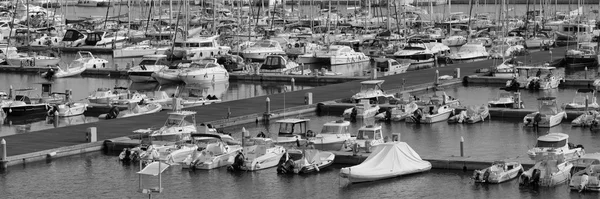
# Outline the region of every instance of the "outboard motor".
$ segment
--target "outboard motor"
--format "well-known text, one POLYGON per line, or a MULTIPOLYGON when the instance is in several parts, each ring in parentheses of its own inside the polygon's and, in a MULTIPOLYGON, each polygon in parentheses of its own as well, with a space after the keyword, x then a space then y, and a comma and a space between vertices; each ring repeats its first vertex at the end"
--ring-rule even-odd
POLYGON ((357 113, 357 109, 355 108, 353 108, 351 114, 351 116, 350 116, 353 121, 357 120, 356 119, 357 113))
POLYGON ((114 106, 109 110, 109 111, 106 116, 105 119, 113 119, 117 118, 118 114, 119 116, 119 112, 120 112, 118 107, 114 106))
POLYGON ((541 175, 541 171, 538 169, 534 169, 532 173, 531 182, 530 180, 530 185, 537 186, 539 185, 541 175))
POLYGON ((50 79, 54 76, 55 72, 54 69, 51 68, 48 72, 47 71, 44 77, 44 78, 49 79, 50 79))
POLYGON ((233 164, 228 167, 228 170, 233 171, 240 171, 242 166, 244 165, 244 156, 242 152, 240 152, 235 156, 233 164))
POLYGON ((282 174, 293 174, 294 165, 294 161, 291 159, 287 159, 286 156, 283 156, 280 160, 277 169, 277 173, 282 174))

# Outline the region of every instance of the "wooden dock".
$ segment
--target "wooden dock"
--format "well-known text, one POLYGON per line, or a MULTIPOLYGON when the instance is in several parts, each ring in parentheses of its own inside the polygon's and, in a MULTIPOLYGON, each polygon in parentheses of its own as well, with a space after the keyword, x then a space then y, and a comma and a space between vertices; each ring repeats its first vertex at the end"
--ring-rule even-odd
MULTIPOLYGON (((109 120, 64 127, 50 129, 28 133, 18 134, 3 137, 7 143, 7 149, 8 161, 24 162, 28 159, 38 157, 41 151, 54 151, 60 156, 60 152, 55 149, 75 146, 86 143, 86 130, 90 127, 97 127, 97 137, 99 141, 131 135, 133 130, 152 127, 158 127, 162 125, 167 116, 167 111, 158 113, 128 118, 109 120)), ((313 94, 313 103, 331 101, 337 99, 346 98, 356 93, 360 87, 360 81, 352 81, 344 83, 328 85, 305 90, 277 94, 219 103, 186 109, 198 112, 196 117, 197 123, 211 123, 228 117, 227 109, 231 111, 230 118, 246 118, 238 120, 224 122, 216 127, 230 125, 235 123, 248 122, 254 119, 262 119, 254 116, 261 115, 265 110, 265 98, 270 98, 272 112, 280 111, 285 107, 289 110, 295 109, 299 113, 314 110, 314 105, 305 105, 305 94, 309 92, 313 94)), ((420 70, 407 73, 379 78, 386 81, 382 87, 397 92, 401 87, 422 86, 431 86, 435 78, 435 71, 439 70, 439 75, 453 75, 456 68, 460 68, 461 76, 474 75, 479 68, 488 67, 494 63, 491 59, 479 62, 450 65, 444 67, 420 70)), ((548 52, 537 52, 531 54, 529 58, 533 62, 545 62, 548 58, 548 52)), ((553 50, 554 56, 564 56, 565 48, 557 48, 553 50)))

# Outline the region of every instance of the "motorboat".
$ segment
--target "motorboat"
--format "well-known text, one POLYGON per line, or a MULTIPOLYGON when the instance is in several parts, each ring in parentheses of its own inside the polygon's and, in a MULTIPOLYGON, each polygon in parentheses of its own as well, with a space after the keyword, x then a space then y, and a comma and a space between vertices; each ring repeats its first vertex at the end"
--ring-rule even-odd
POLYGON ((268 55, 272 55, 276 54, 281 55, 285 55, 285 51, 283 49, 281 45, 278 41, 272 40, 266 39, 268 40, 262 40, 258 41, 253 45, 247 48, 242 51, 242 56, 246 59, 250 59, 259 61, 263 61, 268 55))
POLYGON ((322 151, 315 149, 306 149, 302 150, 296 149, 287 149, 285 155, 281 159, 278 164, 277 172, 281 174, 303 174, 307 173, 318 172, 323 169, 332 165, 336 156, 331 152, 326 151, 322 151))
POLYGON ((573 191, 600 191, 600 181, 599 177, 600 171, 600 153, 589 153, 582 156, 578 159, 573 162, 574 166, 574 171, 569 183, 569 188, 573 191))
POLYGON ((378 76, 385 76, 398 74, 405 73, 411 64, 410 62, 405 62, 401 63, 394 59, 388 58, 374 58, 375 64, 377 68, 378 76))
POLYGON ((403 48, 399 49, 393 53, 394 54, 389 56, 403 63, 410 63, 409 69, 413 70, 423 68, 427 68, 435 66, 436 57, 434 52, 430 50, 424 42, 420 40, 409 40, 403 48))
MULTIPOLYGON (((150 55, 157 54, 157 48, 151 46, 150 47, 149 42, 144 42, 148 44, 138 44, 131 46, 125 47, 121 49, 115 49, 113 52, 113 57, 116 58, 127 58, 138 57, 142 57, 146 55, 150 55)), ((165 50, 167 49, 162 49, 165 50)))
POLYGON ((575 127, 583 127, 590 126, 594 125, 600 114, 598 111, 593 110, 591 111, 586 111, 582 114, 573 120, 572 119, 571 125, 575 127))
POLYGON ((492 73, 494 77, 511 78, 515 78, 519 76, 518 70, 515 67, 519 65, 519 62, 512 58, 510 58, 505 60, 504 59, 503 63, 495 67, 492 71, 492 73))
POLYGON ((154 113, 159 112, 163 109, 163 106, 159 103, 148 103, 140 105, 141 104, 136 103, 132 103, 128 105, 128 109, 121 111, 120 112, 118 108, 115 109, 111 108, 108 113, 102 114, 97 117, 100 119, 108 119, 123 118, 136 116, 154 113))
MULTIPOLYGON (((562 76, 555 74, 555 67, 551 67, 528 67, 529 70, 533 69, 537 69, 538 71, 535 76, 529 77, 527 80, 528 83, 524 87, 530 90, 544 90, 557 88, 564 79, 562 76)), ((517 67, 518 71, 523 69, 526 67, 517 67)))
POLYGON ((77 58, 70 63, 69 66, 74 68, 77 67, 81 67, 90 69, 105 68, 107 67, 108 61, 104 59, 95 57, 91 52, 87 51, 78 51, 77 54, 77 58))
POLYGON ((144 103, 141 101, 143 101, 148 97, 143 93, 135 91, 132 93, 129 91, 127 91, 127 95, 122 96, 115 100, 112 100, 110 104, 114 106, 118 106, 123 107, 131 105, 129 104, 144 103))
POLYGON ((401 121, 408 117, 415 111, 418 109, 418 106, 414 101, 407 104, 403 104, 392 108, 383 112, 378 113, 380 114, 375 115, 375 119, 379 120, 392 121, 401 121))
POLYGON ((472 39, 474 40, 472 41, 479 43, 480 43, 485 47, 487 48, 492 46, 493 42, 493 40, 491 38, 487 37, 477 37, 472 39))
POLYGON ((512 94, 508 92, 501 92, 495 99, 488 101, 488 105, 489 107, 498 108, 511 108, 514 106, 514 102, 515 103, 513 94, 512 94))
POLYGON ((195 149, 183 162, 183 168, 202 169, 206 170, 213 169, 233 164, 235 156, 242 150, 242 147, 238 145, 228 145, 223 141, 222 141, 220 136, 215 134, 193 134, 192 138, 198 147, 196 151, 195 149))
POLYGON ((484 46, 480 43, 468 43, 462 46, 461 46, 457 52, 453 53, 448 56, 452 63, 459 63, 466 62, 483 60, 488 59, 489 55, 489 54, 484 46))
POLYGON ((427 106, 425 105, 436 105, 440 106, 443 105, 447 105, 451 107, 456 107, 460 106, 460 101, 457 99, 446 94, 445 92, 441 91, 435 91, 432 96, 429 96, 429 100, 428 101, 424 100, 417 101, 415 102, 419 105, 427 106))
POLYGON ((518 177, 524 170, 521 164, 517 162, 513 162, 497 161, 492 164, 492 166, 486 168, 481 170, 475 170, 473 177, 474 181, 480 183, 495 183, 493 184, 502 183, 511 180, 518 177))
POLYGON ((375 104, 370 104, 368 100, 362 100, 361 103, 357 104, 353 107, 345 109, 342 115, 343 118, 348 119, 360 119, 371 118, 378 114, 380 109, 379 105, 375 104))
POLYGON ((121 87, 115 87, 115 89, 103 88, 99 88, 95 91, 89 96, 87 98, 90 103, 103 104, 108 104, 112 101, 128 95, 127 88, 121 87))
POLYGON ((219 35, 214 35, 207 37, 200 37, 196 36, 180 41, 175 41, 172 56, 179 58, 184 58, 187 60, 199 60, 218 56, 225 55, 232 49, 228 46, 223 46, 218 43, 219 35))
POLYGON ((31 67, 40 67, 55 66, 61 61, 61 57, 53 57, 49 56, 37 55, 36 53, 28 54, 19 53, 17 54, 11 54, 7 55, 6 62, 10 65, 14 66, 31 67))
POLYGON ((206 58, 201 60, 189 61, 181 62, 158 71, 155 71, 151 76, 162 85, 165 84, 175 84, 184 83, 179 76, 183 71, 183 70, 187 69, 191 67, 196 67, 203 66, 209 63, 213 63, 217 64, 217 58, 206 58), (191 64, 195 62, 197 64, 191 64))
POLYGON ((444 121, 449 119, 451 114, 454 112, 454 108, 452 108, 448 105, 428 105, 423 107, 419 107, 411 116, 406 118, 406 122, 411 123, 415 123, 419 124, 423 123, 427 124, 444 121))
POLYGON ((454 35, 442 40, 442 44, 443 44, 449 47, 457 47, 465 45, 467 42, 467 38, 463 36, 459 35, 454 35))
MULTIPOLYGON (((120 35, 119 32, 97 31, 89 31, 83 34, 87 35, 85 38, 74 41, 70 44, 74 47, 96 47, 117 49, 122 47, 124 43, 128 40, 127 36, 120 35)), ((63 40, 64 42, 64 37, 63 40)))
POLYGON ((597 102, 594 89, 578 89, 574 98, 573 97, 573 101, 564 105, 564 109, 572 109, 579 110, 592 109, 596 109, 600 108, 600 107, 597 102))
POLYGON ((300 70, 299 65, 295 62, 288 59, 281 55, 268 55, 265 59, 265 60, 260 66, 260 68, 259 73, 276 74, 291 74, 292 72, 300 70))
POLYGON ((40 74, 43 76, 41 77, 50 78, 61 78, 75 76, 79 75, 85 71, 87 69, 83 66, 80 66, 72 67, 68 64, 64 69, 60 67, 52 68, 47 72, 40 74))
POLYGON ((295 118, 284 118, 286 119, 277 120, 276 122, 279 126, 277 137, 273 136, 271 137, 276 145, 287 147, 299 147, 299 145, 303 145, 308 144, 307 135, 313 134, 312 130, 307 130, 309 119, 295 118))
POLYGON ((360 164, 355 166, 342 168, 340 171, 340 177, 347 178, 353 183, 373 181, 405 175, 422 172, 430 170, 432 166, 430 162, 422 160, 420 156, 405 142, 393 142, 389 143, 384 143, 376 146, 373 152, 360 164))
POLYGON ((50 107, 49 103, 39 102, 35 101, 29 98, 31 91, 36 90, 31 88, 26 88, 22 89, 14 89, 15 93, 15 98, 11 99, 3 100, 0 107, 6 116, 26 116, 46 114, 50 107))
POLYGON ((270 168, 277 166, 280 160, 285 154, 286 150, 284 147, 275 145, 273 141, 269 138, 262 138, 256 137, 248 140, 254 144, 250 146, 244 146, 242 150, 235 156, 234 161, 232 165, 228 167, 228 170, 235 171, 253 171, 265 169, 270 168))
POLYGON ((530 149, 527 153, 530 158, 535 161, 539 161, 550 155, 559 156, 563 156, 562 158, 566 161, 574 160, 578 158, 585 153, 582 145, 575 145, 569 142, 569 135, 562 133, 549 133, 549 134, 538 137, 537 142, 534 148, 530 149))
POLYGON ((525 40, 525 47, 529 49, 534 48, 540 48, 554 46, 555 43, 553 38, 546 33, 544 32, 536 32, 535 34, 531 35, 527 38, 525 40))
POLYGON ((569 179, 571 176, 570 172, 573 167, 573 163, 559 159, 551 159, 538 162, 530 169, 522 173, 519 177, 519 185, 524 186, 545 186, 547 187, 559 185, 569 181, 569 179))
POLYGON ((382 89, 382 85, 384 82, 384 80, 367 80, 369 81, 365 81, 361 82, 361 86, 360 91, 352 96, 352 100, 356 102, 359 102, 364 99, 372 100, 374 101, 378 101, 380 97, 386 98, 393 97, 393 95, 392 94, 388 94, 382 89))
POLYGON ((354 145, 348 150, 353 150, 358 151, 362 149, 366 152, 371 152, 374 145, 375 146, 381 144, 385 142, 383 134, 382 127, 381 126, 371 125, 366 125, 358 129, 356 136, 356 137, 353 143, 350 143, 354 145))
POLYGON ((138 65, 129 69, 127 73, 130 79, 134 82, 150 82, 157 81, 151 76, 154 72, 162 70, 168 67, 168 61, 166 55, 146 55, 138 65))
POLYGON ((66 100, 61 103, 57 104, 54 104, 48 111, 48 115, 51 116, 68 117, 72 116, 81 115, 87 110, 88 105, 87 103, 75 102, 71 102, 70 99, 70 93, 54 93, 64 95, 66 100))
POLYGON ((178 75, 181 80, 187 84, 205 84, 203 85, 214 83, 228 82, 229 78, 229 74, 222 64, 214 63, 205 63, 207 64, 199 63, 192 63, 189 68, 182 70, 178 75))
POLYGON ((526 51, 525 47, 521 45, 520 45, 498 44, 500 45, 493 45, 488 51, 490 58, 497 59, 511 58, 517 55, 520 55, 525 53, 526 51))
POLYGON ((598 62, 598 56, 596 50, 598 46, 597 42, 582 42, 577 44, 577 49, 570 49, 566 51, 564 62, 567 67, 583 67, 590 66, 598 62))
POLYGON ((467 109, 462 111, 458 114, 449 118, 447 123, 470 123, 470 124, 479 122, 483 121, 490 116, 489 110, 487 106, 481 106, 477 107, 473 106, 468 106, 467 109))
POLYGON ((313 145, 315 149, 326 151, 338 151, 347 146, 355 139, 349 131, 350 121, 338 120, 325 123, 322 128, 321 132, 311 135, 307 134, 308 142, 313 145))
POLYGON ((163 140, 167 141, 172 140, 190 140, 190 135, 197 132, 195 116, 196 112, 190 111, 176 111, 168 113, 168 117, 164 125, 157 129, 152 128, 142 129, 135 130, 134 133, 145 134, 150 137, 156 140, 163 140))
POLYGON ((297 62, 301 64, 316 64, 333 66, 336 65, 344 65, 365 63, 369 62, 370 58, 363 53, 357 52, 349 46, 335 45, 328 45, 318 50, 311 54, 298 55, 297 62))
POLYGON ((555 97, 539 97, 538 100, 538 106, 539 110, 536 112, 528 114, 524 117, 523 121, 526 127, 530 124, 535 127, 539 127, 548 128, 555 126, 561 123, 562 119, 567 117, 566 112, 560 108, 557 104, 555 97))

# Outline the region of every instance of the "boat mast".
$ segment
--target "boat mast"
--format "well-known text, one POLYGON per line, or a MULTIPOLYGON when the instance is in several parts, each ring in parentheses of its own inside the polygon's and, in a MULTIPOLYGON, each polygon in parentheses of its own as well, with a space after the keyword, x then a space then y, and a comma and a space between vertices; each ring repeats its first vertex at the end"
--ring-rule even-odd
POLYGON ((470 28, 472 15, 473 4, 472 1, 474 0, 469 0, 469 5, 470 7, 469 16, 467 30, 468 31, 467 34, 467 40, 468 42, 471 36, 471 26, 470 28))
POLYGON ((105 17, 104 25, 103 29, 106 30, 107 21, 109 12, 110 6, 111 1, 109 0, 108 3, 108 4, 105 17))
MULTIPOLYGON (((171 61, 174 56, 174 49, 177 36, 177 33, 179 29, 178 24, 179 26, 180 17, 178 17, 176 21, 175 32, 174 37, 173 35, 173 40, 171 48, 171 61)), ((178 13, 181 13, 181 9, 183 4, 182 2, 179 2, 179 8, 178 13)), ((184 47, 186 46, 181 46, 184 47)))
POLYGON ((26 40, 28 48, 28 52, 30 49, 30 28, 29 30, 30 26, 29 13, 29 0, 27 0, 26 3, 27 4, 26 7, 26 13, 27 17, 26 15, 27 27, 27 36, 26 40))

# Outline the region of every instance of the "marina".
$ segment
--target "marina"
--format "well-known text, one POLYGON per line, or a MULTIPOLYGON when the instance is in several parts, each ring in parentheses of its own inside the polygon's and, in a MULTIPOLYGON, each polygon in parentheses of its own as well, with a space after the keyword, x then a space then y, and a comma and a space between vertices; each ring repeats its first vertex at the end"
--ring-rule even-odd
POLYGON ((598 198, 600 154, 596 134, 600 129, 600 116, 597 92, 600 88, 600 26, 597 2, 529 1, 524 2, 439 0, 365 1, 131 1, 86 0, 57 2, 17 1, 0 4, 5 11, 0 27, 0 195, 7 198, 139 198, 336 198, 598 198))

